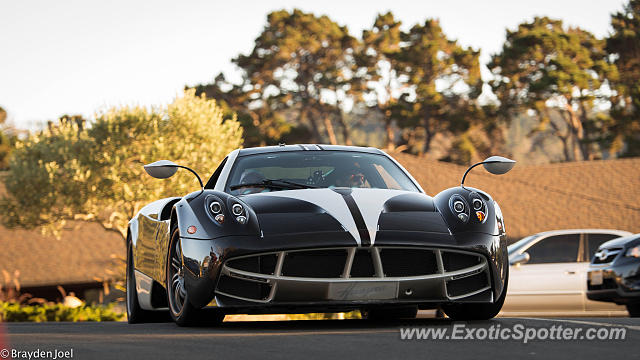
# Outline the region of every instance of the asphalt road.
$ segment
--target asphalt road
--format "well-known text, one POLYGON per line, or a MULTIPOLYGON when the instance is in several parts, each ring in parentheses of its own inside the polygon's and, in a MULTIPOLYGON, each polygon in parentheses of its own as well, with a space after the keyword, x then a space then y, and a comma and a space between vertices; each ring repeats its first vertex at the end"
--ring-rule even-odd
POLYGON ((640 319, 620 318, 581 318, 559 319, 521 318, 498 318, 490 321, 461 323, 443 319, 418 319, 409 321, 373 323, 362 320, 333 320, 226 322, 219 326, 180 328, 171 323, 129 325, 121 322, 111 323, 5 323, 9 347, 20 351, 47 350, 73 350, 73 359, 301 359, 410 359, 458 359, 462 358, 485 359, 548 359, 559 358, 590 359, 640 358, 640 319), (522 340, 468 340, 401 340, 400 329, 406 327, 446 329, 450 335, 455 325, 479 331, 478 336, 488 332, 491 327, 503 329, 519 325, 537 332, 542 328, 558 327, 580 329, 582 334, 590 328, 625 328, 626 340, 534 340, 525 344, 522 340))

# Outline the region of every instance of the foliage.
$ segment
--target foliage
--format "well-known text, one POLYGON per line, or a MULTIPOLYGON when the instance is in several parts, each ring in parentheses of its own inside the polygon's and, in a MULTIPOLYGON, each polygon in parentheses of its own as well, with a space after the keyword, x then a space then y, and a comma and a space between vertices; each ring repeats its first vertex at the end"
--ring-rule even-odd
POLYGON ((0 106, 0 170, 7 169, 9 156, 14 146, 15 142, 15 138, 6 133, 3 128, 6 121, 7 115, 6 111, 0 106))
POLYGON ((450 40, 443 32, 438 21, 429 19, 422 24, 414 25, 408 33, 403 33, 402 38, 405 48, 399 55, 400 72, 407 77, 408 90, 400 98, 398 105, 400 124, 402 128, 420 129, 423 133, 423 146, 419 147, 421 153, 429 152, 433 137, 438 133, 448 132, 455 134, 468 130, 476 112, 480 111, 474 101, 481 92, 482 84, 480 76, 479 51, 462 47, 454 40, 450 40))
POLYGON ((428 20, 404 32, 392 13, 379 14, 370 29, 363 31, 361 39, 352 36, 347 29, 328 18, 296 10, 290 11, 283 10, 269 13, 265 27, 256 40, 252 51, 233 60, 244 76, 241 84, 230 84, 219 74, 212 83, 195 87, 198 93, 204 93, 211 98, 223 99, 230 109, 237 112, 247 132, 246 145, 262 145, 288 141, 301 142, 322 142, 352 144, 352 131, 371 132, 383 128, 386 147, 393 148, 399 145, 420 152, 428 152, 434 136, 438 133, 456 137, 470 128, 482 110, 475 101, 482 87, 478 57, 480 52, 459 45, 444 34, 437 20, 428 20), (398 131, 405 132, 404 141, 395 136, 398 131), (422 143, 410 143, 408 139, 422 139, 422 143))
POLYGON ((611 25, 614 31, 607 40, 606 49, 611 54, 611 58, 617 67, 620 75, 617 81, 613 81, 612 86, 617 92, 613 100, 612 118, 618 120, 612 122, 606 129, 610 146, 614 152, 621 152, 623 156, 640 156, 640 0, 631 0, 622 11, 612 15, 611 25))
POLYGON ((106 306, 94 305, 85 305, 77 307, 70 307, 57 303, 48 303, 32 305, 21 304, 14 302, 3 302, 0 302, 0 322, 45 322, 50 321, 63 322, 93 321, 91 322, 110 321, 119 321, 123 319, 125 315, 114 310, 114 305, 110 304, 106 306))
POLYGON ((220 107, 224 110, 225 118, 231 118, 235 112, 237 119, 242 126, 244 138, 244 145, 249 147, 256 146, 277 145, 283 141, 297 142, 296 135, 301 130, 286 120, 281 114, 270 109, 266 106, 252 106, 255 102, 249 94, 242 90, 242 86, 237 85, 227 82, 223 74, 219 74, 211 84, 199 85, 195 87, 196 95, 200 95, 204 94, 208 99, 216 99, 220 107))
POLYGON ((194 90, 189 90, 168 106, 155 108, 135 107, 113 107, 97 115, 97 119, 84 128, 76 121, 63 121, 59 124, 19 142, 10 162, 10 170, 5 182, 8 196, 0 200, 0 207, 5 225, 30 228, 42 225, 55 232, 70 219, 96 221, 108 229, 126 235, 127 222, 145 203, 169 196, 180 196, 198 187, 191 173, 180 172, 170 180, 160 181, 146 175, 141 165, 161 159, 170 159, 180 164, 200 170, 202 175, 207 176, 211 174, 225 155, 242 144, 242 131, 235 117, 223 120, 223 111, 214 101, 195 96, 194 90))
POLYGON ((362 98, 368 107, 376 109, 383 117, 385 132, 385 146, 392 149, 396 142, 394 130, 392 126, 396 114, 392 110, 403 93, 406 86, 405 81, 398 69, 398 59, 401 49, 402 32, 400 28, 402 24, 396 20, 391 12, 379 14, 370 30, 364 30, 362 36, 362 49, 356 53, 357 64, 360 68, 356 74, 356 89, 360 90, 362 98))
POLYGON ((590 32, 577 28, 564 29, 562 21, 537 17, 531 22, 521 23, 516 31, 507 31, 507 37, 501 53, 494 55, 489 67, 495 78, 490 83, 501 104, 504 114, 513 111, 533 111, 538 115, 541 131, 547 126, 554 127, 554 133, 564 141, 566 159, 591 159, 593 154, 592 145, 596 135, 593 130, 599 127, 602 118, 591 116, 592 112, 597 110, 598 102, 609 101, 602 85, 611 80, 615 80, 618 74, 615 67, 608 63, 604 40, 597 39, 590 32), (564 132, 551 122, 549 112, 552 108, 561 113, 567 126, 564 132))
POLYGON ((332 106, 340 103, 345 95, 344 89, 350 77, 349 66, 353 63, 352 54, 356 41, 348 32, 346 27, 340 26, 326 16, 317 16, 297 10, 290 13, 285 10, 271 12, 267 17, 267 24, 256 40, 252 52, 248 55, 240 55, 234 61, 242 70, 245 75, 245 82, 242 88, 248 88, 248 94, 253 101, 250 107, 269 109, 276 109, 282 111, 291 111, 300 123, 308 127, 313 142, 321 142, 323 130, 331 143, 337 143, 337 136, 333 126, 336 121, 343 131, 343 141, 349 142, 348 127, 344 122, 340 111, 332 106))

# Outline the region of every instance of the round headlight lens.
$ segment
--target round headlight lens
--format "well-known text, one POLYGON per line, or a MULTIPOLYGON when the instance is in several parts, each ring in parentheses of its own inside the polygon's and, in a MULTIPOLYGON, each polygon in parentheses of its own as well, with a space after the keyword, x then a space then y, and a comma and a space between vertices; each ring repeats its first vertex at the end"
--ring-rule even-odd
POLYGON ((210 209, 213 214, 217 214, 221 213, 222 209, 222 207, 220 203, 216 201, 213 201, 209 206, 210 209))
POLYGON ((482 200, 476 198, 475 200, 474 198, 472 202, 474 210, 478 211, 482 210, 483 206, 483 204, 482 200))
POLYGON ((240 204, 237 203, 232 206, 232 212, 235 216, 239 216, 243 214, 244 210, 243 206, 240 204))
POLYGON ((458 212, 463 212, 465 208, 464 203, 461 201, 455 201, 453 205, 455 211, 458 212))

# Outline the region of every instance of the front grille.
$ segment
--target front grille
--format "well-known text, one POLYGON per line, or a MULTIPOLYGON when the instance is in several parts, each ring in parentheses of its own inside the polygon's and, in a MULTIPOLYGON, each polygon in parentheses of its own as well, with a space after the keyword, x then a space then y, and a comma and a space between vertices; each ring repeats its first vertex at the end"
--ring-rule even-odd
POLYGON ((290 250, 237 257, 226 261, 216 290, 219 294, 232 297, 267 302, 273 300, 279 290, 295 292, 296 281, 304 281, 304 285, 318 282, 325 284, 343 281, 420 281, 433 279, 442 285, 433 285, 429 289, 441 288, 443 296, 459 298, 489 289, 488 264, 484 256, 464 251, 432 248, 390 247, 383 246, 366 248, 355 247, 345 248, 290 250), (277 285, 282 280, 283 284, 277 285))
POLYGON ((371 253, 369 250, 357 250, 354 255, 354 257, 351 268, 350 275, 352 277, 375 277, 375 269, 371 253))
POLYGON ((603 283, 599 285, 591 285, 590 280, 588 283, 588 290, 602 290, 615 289, 618 287, 614 279, 609 278, 605 278, 604 280, 603 278, 603 283))
POLYGON ((394 277, 417 276, 437 273, 438 269, 434 251, 428 250, 387 249, 383 248, 379 251, 383 270, 385 276, 394 277))
POLYGON ((450 297, 455 297, 474 292, 482 289, 488 286, 488 282, 487 273, 481 272, 474 275, 456 279, 451 280, 447 282, 447 292, 450 297))
POLYGON ((462 253, 448 252, 443 252, 442 255, 443 266, 446 271, 455 271, 474 266, 481 262, 481 258, 475 255, 471 255, 462 253))
POLYGON ((248 257, 244 257, 231 260, 229 260, 227 264, 232 268, 250 272, 273 275, 274 273, 277 260, 277 254, 267 254, 269 255, 264 255, 248 257))
POLYGON ((334 250, 319 250, 288 252, 285 256, 282 271, 282 276, 316 278, 330 278, 339 277, 342 275, 347 257, 347 253, 346 249, 336 249, 334 250))
POLYGON ((252 300, 263 300, 267 298, 271 288, 271 284, 260 283, 252 281, 247 281, 237 278, 225 275, 222 275, 218 283, 217 288, 221 292, 233 294, 240 297, 252 300))
POLYGON ((606 257, 602 259, 598 256, 594 256, 593 261, 592 259, 592 264, 604 264, 612 262, 618 255, 622 250, 622 248, 610 248, 612 249, 607 249, 605 250, 609 253, 606 257))

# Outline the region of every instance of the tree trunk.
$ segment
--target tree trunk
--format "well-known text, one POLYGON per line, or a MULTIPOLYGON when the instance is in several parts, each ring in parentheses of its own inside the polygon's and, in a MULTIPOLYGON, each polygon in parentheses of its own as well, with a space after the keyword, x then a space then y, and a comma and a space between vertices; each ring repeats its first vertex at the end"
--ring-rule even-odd
POLYGON ((345 121, 343 112, 341 110, 339 106, 336 111, 336 116, 339 123, 342 128, 342 133, 344 140, 343 140, 345 145, 352 145, 352 142, 350 138, 350 130, 345 121))
POLYGON ((583 158, 586 160, 593 160, 593 154, 591 152, 589 144, 590 138, 587 133, 587 128, 584 127, 588 122, 588 115, 586 107, 584 102, 580 102, 580 117, 582 133, 582 139, 579 145, 582 152, 583 158))
POLYGON ((330 116, 324 116, 324 124, 331 144, 333 145, 337 145, 337 140, 333 126, 330 116))
POLYGON ((385 135, 386 133, 385 145, 387 149, 392 149, 395 145, 395 135, 393 131, 392 123, 392 119, 385 114, 385 135))
POLYGON ((569 116, 569 120, 568 125, 575 140, 578 143, 573 145, 574 160, 586 160, 589 158, 584 156, 585 155, 582 148, 584 137, 584 132, 582 124, 578 116, 571 105, 571 101, 567 99, 567 104, 565 108, 569 116))
POLYGON ((547 111, 547 117, 549 118, 549 122, 550 126, 554 129, 554 134, 561 140, 563 147, 564 158, 565 162, 571 161, 570 142, 569 144, 571 132, 568 129, 566 135, 562 134, 560 130, 556 124, 551 120, 550 116, 547 111))
POLYGON ((422 154, 426 154, 429 152, 431 144, 433 137, 433 131, 430 126, 431 124, 431 120, 429 117, 425 117, 424 121, 425 137, 425 141, 424 141, 422 154))
POLYGON ((320 143, 321 138, 316 119, 314 115, 310 113, 306 106, 304 104, 300 114, 301 118, 301 122, 308 121, 310 125, 311 135, 310 142, 315 143, 320 143))

